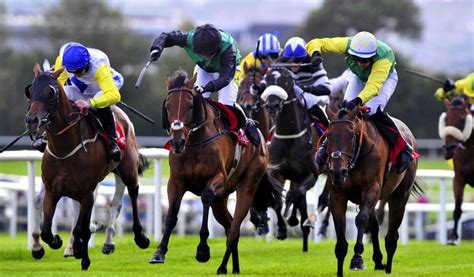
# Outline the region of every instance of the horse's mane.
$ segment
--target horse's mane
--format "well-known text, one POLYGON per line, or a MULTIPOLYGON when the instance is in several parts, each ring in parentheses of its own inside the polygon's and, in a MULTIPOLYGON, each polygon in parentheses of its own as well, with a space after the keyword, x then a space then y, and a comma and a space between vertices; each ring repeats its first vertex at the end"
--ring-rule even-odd
POLYGON ((174 80, 172 84, 171 85, 170 89, 183 87, 185 83, 187 80, 188 75, 186 71, 182 69, 178 69, 172 74, 171 79, 174 80))

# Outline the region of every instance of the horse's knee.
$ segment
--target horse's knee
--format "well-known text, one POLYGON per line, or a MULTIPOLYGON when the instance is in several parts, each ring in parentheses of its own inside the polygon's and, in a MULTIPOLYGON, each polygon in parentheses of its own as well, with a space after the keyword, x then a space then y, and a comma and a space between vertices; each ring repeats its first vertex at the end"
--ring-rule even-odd
POLYGON ((201 202, 202 200, 203 204, 210 205, 213 201, 215 197, 215 193, 209 186, 202 191, 201 198, 201 202))
POLYGON ((366 225, 367 227, 368 220, 368 216, 364 214, 359 213, 356 217, 355 220, 356 225, 358 229, 363 228, 365 229, 366 225))
POLYGON ((453 215, 454 219, 459 219, 461 217, 462 213, 462 209, 460 207, 456 207, 454 210, 453 215))
POLYGON ((345 257, 347 253, 348 245, 347 241, 338 241, 336 244, 335 249, 335 253, 337 258, 343 258, 345 257))

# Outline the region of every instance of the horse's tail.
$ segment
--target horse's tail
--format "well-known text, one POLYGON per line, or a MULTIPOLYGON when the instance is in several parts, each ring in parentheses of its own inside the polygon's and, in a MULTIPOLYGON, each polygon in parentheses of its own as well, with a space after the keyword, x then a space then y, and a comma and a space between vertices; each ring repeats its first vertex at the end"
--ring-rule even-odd
POLYGON ((410 194, 416 197, 420 197, 424 195, 424 188, 426 187, 426 183, 419 177, 416 177, 414 181, 413 186, 410 194))
POLYGON ((150 164, 148 159, 140 153, 139 154, 139 161, 138 171, 139 175, 143 175, 143 172, 147 169, 149 168, 150 164))
POLYGON ((265 212, 269 207, 273 207, 282 206, 282 187, 280 187, 278 182, 273 172, 277 166, 269 165, 262 178, 258 185, 258 187, 253 200, 252 207, 259 212, 265 212))

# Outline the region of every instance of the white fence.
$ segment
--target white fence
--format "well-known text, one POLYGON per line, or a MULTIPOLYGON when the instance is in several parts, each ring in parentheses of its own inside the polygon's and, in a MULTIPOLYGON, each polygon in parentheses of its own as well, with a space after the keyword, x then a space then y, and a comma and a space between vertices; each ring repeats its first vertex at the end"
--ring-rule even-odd
MULTIPOLYGON (((426 204, 410 203, 407 205, 406 214, 412 212, 419 212, 439 211, 438 218, 438 239, 441 244, 445 244, 447 235, 447 222, 446 213, 448 210, 453 211, 453 203, 447 203, 447 187, 454 175, 453 171, 443 170, 418 170, 417 176, 426 179, 432 179, 439 180, 439 204, 426 204)), ((168 157, 168 151, 164 149, 154 148, 139 149, 144 156, 154 161, 154 168, 155 172, 153 189, 145 186, 140 186, 140 194, 153 195, 154 203, 153 215, 147 208, 147 232, 151 231, 149 227, 153 224, 154 241, 158 241, 161 237, 162 231, 162 217, 161 202, 168 197, 162 197, 162 159, 168 157)), ((27 222, 28 234, 32 233, 33 219, 33 200, 35 193, 35 186, 40 186, 39 182, 35 181, 35 161, 39 161, 42 157, 42 153, 35 151, 21 150, 23 151, 7 151, 0 154, 0 161, 26 161, 28 165, 28 173, 27 182, 14 183, 8 182, 0 182, 0 188, 16 191, 27 191, 27 222)), ((313 193, 308 195, 308 203, 313 207, 317 206, 317 199, 322 189, 324 182, 324 178, 319 178, 318 182, 315 187, 310 191, 313 193)), ((402 244, 408 244, 408 224, 406 215, 400 230, 400 239, 402 244)), ((16 234, 16 211, 11 217, 10 228, 10 235, 16 234)), ((463 203, 463 211, 474 211, 474 203, 463 203)), ((105 188, 99 187, 99 193, 113 193, 109 188, 105 188)), ((16 207, 16 197, 12 197, 11 202, 12 207, 16 207)), ((28 247, 31 248, 32 242, 31 236, 28 235, 28 247)), ((314 239, 316 243, 320 240, 314 231, 314 239)), ((213 220, 211 220, 210 227, 212 227, 213 220)), ((178 230, 181 226, 178 222, 178 230)), ((147 204, 151 205, 150 200, 147 204)), ((211 233, 214 231, 210 228, 211 233)))

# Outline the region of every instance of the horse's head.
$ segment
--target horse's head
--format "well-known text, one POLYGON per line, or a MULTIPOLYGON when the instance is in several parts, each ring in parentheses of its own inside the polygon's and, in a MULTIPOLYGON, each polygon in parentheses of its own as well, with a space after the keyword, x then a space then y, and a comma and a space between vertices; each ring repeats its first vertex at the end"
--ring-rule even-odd
POLYGON ((203 120, 201 117, 201 112, 203 108, 203 99, 201 95, 196 93, 193 89, 193 87, 196 77, 190 80, 187 80, 187 73, 183 70, 177 70, 167 81, 168 95, 166 99, 165 106, 168 122, 170 122, 170 130, 172 150, 174 154, 180 154, 184 153, 186 141, 191 129, 203 120))
POLYGON ((283 108, 283 106, 292 103, 293 101, 297 101, 296 96, 294 90, 294 82, 292 77, 288 69, 284 68, 275 68, 277 69, 272 69, 267 72, 265 79, 267 87, 260 97, 265 101, 265 106, 268 110, 271 117, 274 118, 283 108))
POLYGON ((50 72, 42 72, 38 64, 37 63, 34 67, 35 76, 33 82, 25 88, 25 94, 29 101, 29 106, 28 111, 25 117, 25 124, 31 135, 38 134, 39 128, 49 123, 52 117, 55 113, 59 102, 60 90, 57 80, 58 76, 62 73, 63 69, 58 70, 52 73, 50 72))
POLYGON ((259 85, 267 69, 258 69, 252 68, 248 69, 246 63, 243 68, 247 73, 242 79, 240 84, 239 101, 240 105, 243 107, 244 111, 248 117, 253 118, 253 114, 258 111, 261 107, 260 99, 260 95, 252 93, 251 88, 254 85, 259 85))
POLYGON ((328 161, 328 172, 333 184, 337 186, 344 184, 348 176, 349 171, 355 162, 353 159, 355 158, 357 149, 357 139, 359 136, 360 122, 356 115, 359 113, 359 106, 349 112, 342 108, 337 114, 327 107, 326 111, 330 120, 330 125, 327 131, 326 136, 328 141, 327 150, 329 154, 328 161))
POLYGON ((472 116, 468 106, 470 106, 469 101, 465 96, 457 95, 451 101, 445 100, 445 104, 447 111, 440 116, 439 123, 439 135, 444 142, 445 154, 445 159, 449 159, 453 157, 456 147, 469 139, 471 135, 473 126, 472 123, 472 116))

